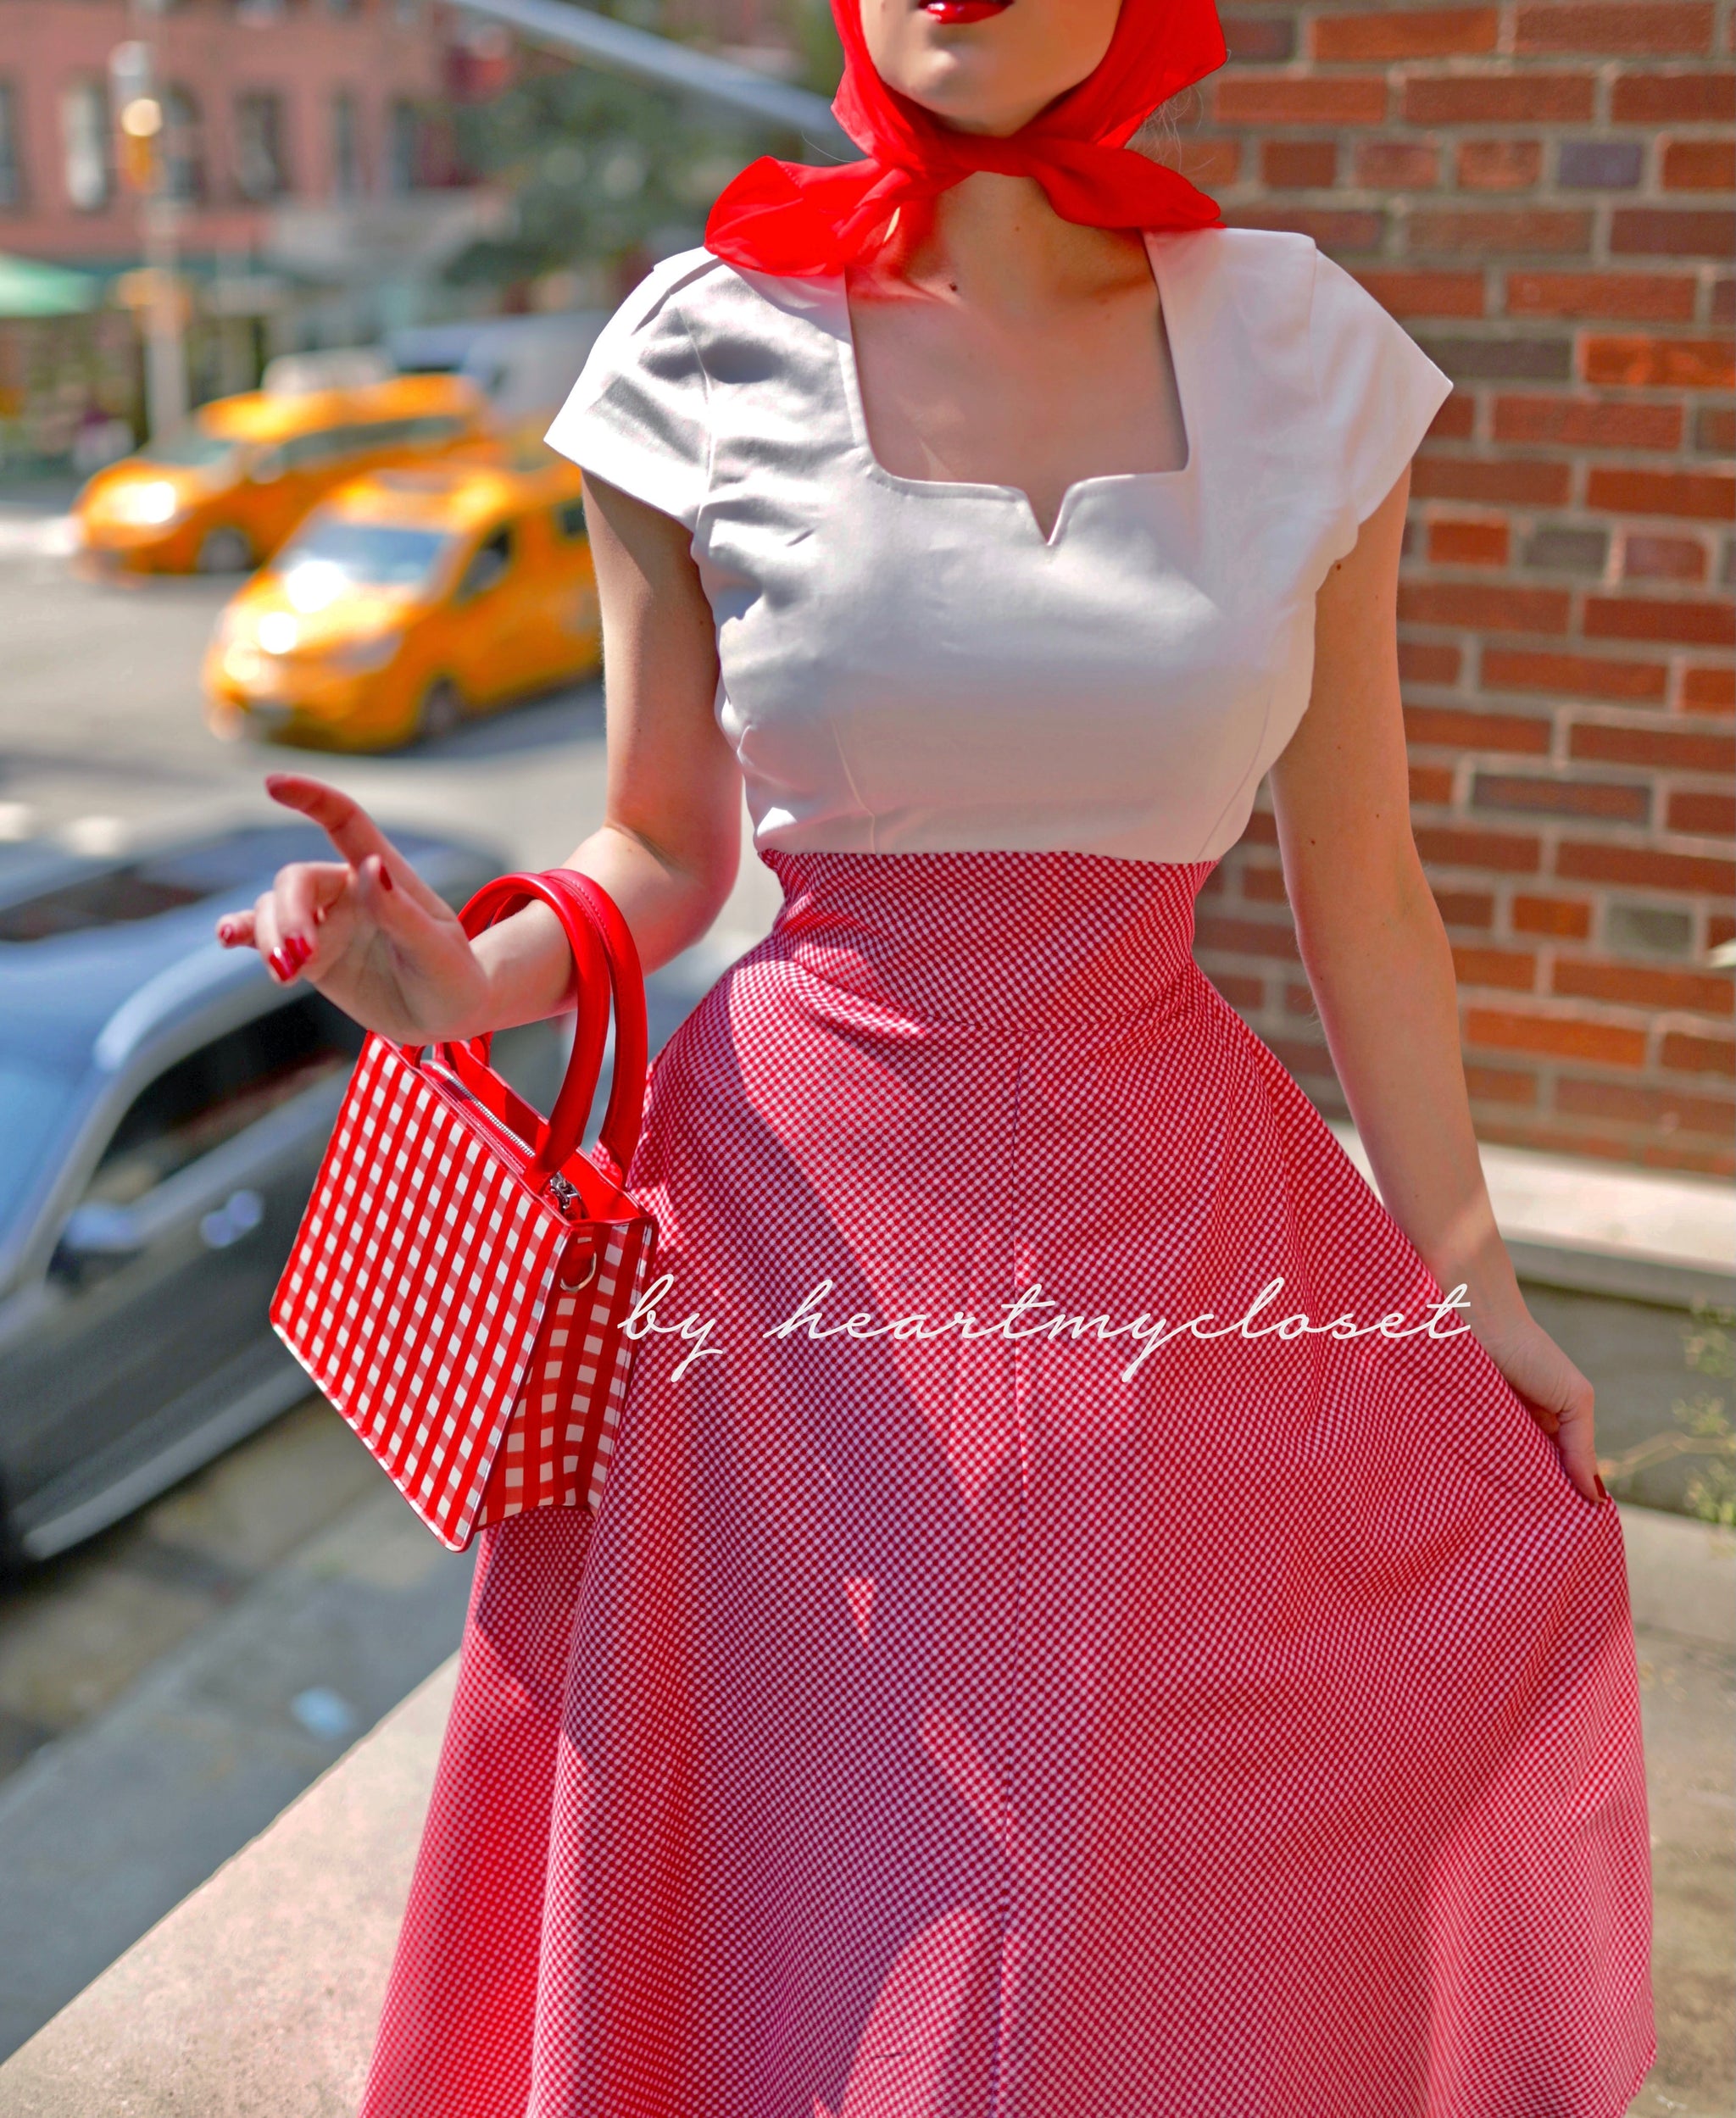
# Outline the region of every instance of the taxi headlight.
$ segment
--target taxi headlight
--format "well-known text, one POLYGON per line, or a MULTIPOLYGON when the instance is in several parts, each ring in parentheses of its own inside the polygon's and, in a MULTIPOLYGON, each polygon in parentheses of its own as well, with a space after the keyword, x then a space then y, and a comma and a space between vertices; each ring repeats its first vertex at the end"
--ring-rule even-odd
POLYGON ((238 640, 229 646, 223 658, 222 666, 224 673, 231 681, 245 686, 259 681, 265 672, 265 659, 253 643, 245 640, 238 640))
POLYGON ((327 649, 325 658, 331 670, 348 675, 368 674, 383 669, 393 659, 402 642, 402 633, 388 631, 327 649))
POLYGON ((113 489, 106 498, 106 512, 117 521, 139 526, 165 526, 186 511, 179 489, 168 480, 126 482, 113 489))

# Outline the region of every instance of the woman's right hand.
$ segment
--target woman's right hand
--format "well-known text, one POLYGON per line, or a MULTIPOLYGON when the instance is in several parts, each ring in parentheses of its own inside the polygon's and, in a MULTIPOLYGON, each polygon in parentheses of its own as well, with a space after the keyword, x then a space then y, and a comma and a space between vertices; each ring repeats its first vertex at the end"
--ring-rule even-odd
POLYGON ((338 790, 313 778, 288 773, 268 775, 264 786, 273 799, 321 826, 342 859, 336 862, 299 862, 283 868, 251 910, 229 913, 217 922, 218 938, 227 948, 255 947, 280 984, 303 977, 365 1027, 405 1043, 463 1038, 490 1027, 488 975, 453 911, 420 877, 358 803, 338 790))

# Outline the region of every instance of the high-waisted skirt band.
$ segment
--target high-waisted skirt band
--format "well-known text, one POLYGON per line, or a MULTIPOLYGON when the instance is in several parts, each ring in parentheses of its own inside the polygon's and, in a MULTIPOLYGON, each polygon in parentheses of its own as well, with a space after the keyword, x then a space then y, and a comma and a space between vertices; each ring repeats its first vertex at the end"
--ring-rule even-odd
POLYGON ((1289 1076, 1193 964, 1193 901, 1210 870, 1076 853, 975 851, 892 855, 769 853, 785 899, 773 931, 723 974, 655 1060, 630 1184, 656 1215, 667 1286, 642 1337, 601 1513, 548 1508, 483 1532, 454 1705, 364 2110, 385 2118, 1618 2118, 1651 2060, 1649 1859, 1635 1661, 1617 1511, 1577 1495, 1555 1450, 1289 1076))

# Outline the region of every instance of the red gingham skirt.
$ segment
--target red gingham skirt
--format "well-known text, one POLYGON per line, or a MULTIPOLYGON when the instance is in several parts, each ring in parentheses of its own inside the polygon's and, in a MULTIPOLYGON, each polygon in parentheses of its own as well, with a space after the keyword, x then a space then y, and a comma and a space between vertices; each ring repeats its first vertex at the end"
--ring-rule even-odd
POLYGON ((1546 1437, 1472 1337, 1183 1336, 1132 1362, 1135 1319, 1238 1320, 1276 1276, 1283 1295, 1253 1321, 1426 1319, 1440 1292, 1291 1079, 1191 964, 1192 901, 1209 871, 1075 853, 770 854, 786 896, 775 930, 720 979, 655 1063, 632 1181, 662 1229, 660 1324, 709 1331, 642 1338, 601 1515, 548 1509, 483 1532, 456 1698, 363 2110, 374 2118, 1618 2118, 1651 2060, 1649 1854, 1635 1661, 1617 1513, 1576 1495, 1546 1437), (1043 1333, 1056 1315, 1107 1323, 1043 1333))

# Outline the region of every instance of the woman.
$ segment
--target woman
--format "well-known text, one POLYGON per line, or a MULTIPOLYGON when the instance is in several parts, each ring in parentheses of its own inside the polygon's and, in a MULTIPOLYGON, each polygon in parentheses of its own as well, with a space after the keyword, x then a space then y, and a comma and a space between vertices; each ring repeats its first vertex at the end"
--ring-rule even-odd
MULTIPOLYGON (((724 197, 703 250, 662 264, 617 314, 549 436, 586 469, 609 671, 608 820, 570 858, 615 897, 652 968, 704 934, 733 881, 742 785, 785 900, 774 931, 716 983, 654 1065, 632 1182, 657 1217, 670 1289, 643 1337, 601 1514, 552 1507, 484 1533, 457 1698, 364 2109, 370 2118, 1616 2118, 1650 2062, 1648 1854, 1634 1665, 1618 1523, 1595 1478, 1590 1388, 1527 1315, 1485 1197, 1459 1063, 1450 958, 1408 827, 1393 614, 1410 457, 1449 386, 1404 334, 1305 238, 1216 228, 1211 203, 1121 145, 1154 106, 1222 57, 1204 0, 838 0, 849 66, 839 107, 869 158, 824 175, 756 165, 724 197), (1288 1077, 1191 964, 1191 904, 1269 773, 1303 954, 1384 1210, 1288 1077)), ((225 931, 393 1037, 460 1037, 570 1003, 567 948, 537 907, 470 943, 355 805, 311 780, 272 790, 329 829, 342 862, 295 867, 225 931)))

